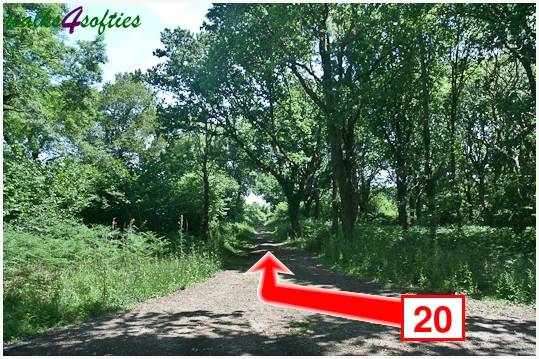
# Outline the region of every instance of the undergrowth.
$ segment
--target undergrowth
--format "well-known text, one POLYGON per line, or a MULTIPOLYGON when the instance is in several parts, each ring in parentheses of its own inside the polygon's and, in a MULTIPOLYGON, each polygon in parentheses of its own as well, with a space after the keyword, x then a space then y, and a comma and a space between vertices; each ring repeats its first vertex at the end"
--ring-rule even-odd
POLYGON ((4 340, 20 338, 51 328, 71 323, 83 321, 100 314, 129 307, 138 302, 169 293, 206 279, 222 267, 222 251, 231 250, 233 255, 242 254, 242 249, 254 236, 254 230, 245 224, 225 224, 220 232, 212 235, 220 244, 221 248, 215 248, 214 243, 201 244, 199 240, 182 234, 174 240, 162 238, 151 232, 139 232, 134 227, 119 231, 103 226, 88 227, 76 221, 40 219, 16 226, 4 225, 4 340))
MULTIPOLYGON (((519 234, 508 228, 494 228, 482 226, 467 226, 460 228, 443 227, 438 229, 436 239, 431 239, 427 229, 422 227, 413 227, 406 234, 396 225, 357 225, 352 241, 346 241, 340 236, 332 234, 327 223, 308 220, 303 223, 303 232, 301 238, 293 239, 291 243, 304 249, 320 253, 324 263, 335 270, 365 279, 398 286, 403 289, 412 291, 422 289, 443 293, 467 293, 470 297, 504 299, 516 302, 536 303, 535 228, 529 228, 519 234)), ((279 240, 286 240, 286 231, 283 226, 275 228, 279 240)))

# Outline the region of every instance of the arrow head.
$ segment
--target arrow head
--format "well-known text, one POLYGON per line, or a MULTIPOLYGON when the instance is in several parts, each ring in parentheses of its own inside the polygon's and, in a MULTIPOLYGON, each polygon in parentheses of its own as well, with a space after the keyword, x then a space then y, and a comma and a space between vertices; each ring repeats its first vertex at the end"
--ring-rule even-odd
POLYGON ((246 273, 254 273, 252 272, 271 270, 275 272, 283 273, 288 274, 293 274, 286 266, 275 257, 272 253, 268 251, 265 255, 252 266, 246 273))

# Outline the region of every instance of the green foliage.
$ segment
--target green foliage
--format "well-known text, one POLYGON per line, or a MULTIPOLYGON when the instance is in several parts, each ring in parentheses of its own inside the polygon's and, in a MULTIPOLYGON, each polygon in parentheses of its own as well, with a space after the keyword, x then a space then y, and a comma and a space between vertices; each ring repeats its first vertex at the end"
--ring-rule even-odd
POLYGON ((288 206, 286 202, 279 202, 275 207, 265 224, 265 226, 268 230, 272 231, 272 236, 275 240, 280 241, 285 241, 289 239, 289 235, 291 231, 290 223, 288 219, 288 206))
MULTIPOLYGON (((136 187, 136 198, 130 202, 137 202, 134 209, 140 216, 141 222, 145 220, 145 225, 152 230, 163 233, 171 233, 177 231, 179 218, 183 215, 183 227, 189 234, 198 234, 201 226, 201 220, 203 201, 203 184, 200 172, 188 167, 184 167, 185 163, 176 161, 180 160, 176 158, 172 160, 164 159, 159 163, 154 164, 155 168, 143 175, 138 181, 140 186, 136 187), (171 171, 164 177, 160 171, 164 169, 171 171)), ((235 180, 222 171, 216 169, 209 175, 210 205, 209 211, 211 227, 215 227, 225 220, 234 204, 233 200, 241 190, 235 180)))
MULTIPOLYGON (((69 152, 80 140, 89 127, 95 114, 96 91, 92 86, 101 79, 101 71, 99 65, 106 61, 104 42, 104 38, 99 37, 91 41, 80 41, 73 45, 65 43, 60 34, 63 28, 39 27, 23 28, 18 26, 8 30, 4 25, 3 53, 4 57, 4 143, 15 153, 22 154, 34 158, 56 156, 61 153, 69 152)), ((30 16, 36 12, 48 12, 52 17, 61 16, 66 13, 67 7, 63 4, 3 4, 4 17, 16 14, 20 16, 30 16)))
POLYGON ((286 202, 279 202, 275 207, 275 208, 272 215, 273 220, 282 220, 286 219, 288 210, 288 206, 286 202))
POLYGON ((81 164, 69 159, 47 165, 22 157, 12 160, 4 160, 4 219, 10 221, 22 221, 30 219, 46 211, 51 215, 59 215, 71 217, 79 215, 96 198, 95 193, 101 173, 96 166, 88 164, 81 164))
POLYGON ((6 339, 20 338, 53 327, 85 320, 93 316, 126 307, 140 301, 166 294, 207 278, 220 268, 220 261, 216 255, 203 248, 192 248, 182 254, 170 252, 164 239, 150 232, 136 232, 133 227, 123 232, 115 231, 103 226, 88 227, 74 221, 50 221, 46 223, 37 220, 15 228, 8 224, 4 228, 4 335, 6 339))
POLYGON ((248 253, 246 251, 253 242, 256 236, 256 230, 247 223, 223 223, 212 233, 213 239, 224 253, 226 257, 231 255, 236 256, 244 256, 248 253))
POLYGON ((140 161, 151 138, 154 134, 157 123, 156 114, 156 98, 154 93, 148 85, 138 80, 133 74, 124 73, 116 75, 115 82, 105 84, 100 95, 100 100, 97 107, 100 113, 97 123, 97 132, 94 128, 94 136, 104 144, 107 150, 113 157, 124 161, 131 166, 136 166, 140 161))
POLYGON ((244 210, 244 214, 243 212, 245 222, 250 226, 254 228, 257 228, 261 226, 265 223, 269 213, 269 207, 257 204, 256 202, 252 204, 246 204, 244 210))
POLYGON ((383 192, 379 192, 374 195, 370 198, 369 204, 371 207, 372 218, 381 222, 390 223, 394 223, 397 218, 397 207, 395 202, 387 194, 383 192))
POLYGON ((339 237, 331 234, 326 224, 319 222, 306 222, 303 237, 296 241, 296 245, 322 254, 324 262, 336 270, 366 279, 394 285, 412 291, 418 288, 445 293, 464 293, 476 298, 490 297, 528 303, 536 303, 535 276, 536 271, 535 252, 535 229, 530 228, 519 234, 508 228, 493 229, 488 227, 466 226, 460 230, 452 227, 440 228, 434 241, 430 238, 427 229, 420 227, 415 227, 407 233, 403 233, 397 226, 361 225, 356 229, 353 241, 346 241, 339 237))

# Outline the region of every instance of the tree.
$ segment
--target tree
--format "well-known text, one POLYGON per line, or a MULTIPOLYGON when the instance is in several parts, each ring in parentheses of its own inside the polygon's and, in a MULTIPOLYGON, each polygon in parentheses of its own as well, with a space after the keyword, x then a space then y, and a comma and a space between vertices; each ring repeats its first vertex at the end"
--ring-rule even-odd
POLYGON ((118 74, 114 83, 108 83, 103 86, 98 107, 100 114, 97 123, 98 136, 101 138, 109 153, 115 158, 123 161, 130 166, 136 166, 140 159, 140 155, 145 149, 153 134, 156 123, 156 98, 154 93, 144 84, 137 80, 130 74, 118 74))
MULTIPOLYGON (((99 37, 92 41, 80 41, 74 46, 66 45, 62 40, 58 29, 48 27, 12 28, 4 21, 4 75, 3 79, 4 93, 4 142, 14 151, 21 152, 34 159, 48 159, 59 156, 61 152, 69 151, 71 146, 77 143, 91 121, 95 109, 93 105, 96 95, 93 85, 101 79, 101 73, 99 65, 105 62, 103 39, 99 37)), ((4 20, 12 16, 35 16, 37 12, 43 13, 47 12, 52 18, 66 13, 66 7, 62 5, 44 4, 4 4, 4 20)))
POLYGON ((490 50, 497 49, 507 50, 511 56, 521 64, 525 71, 527 77, 530 99, 531 102, 535 102, 536 84, 534 67, 536 56, 535 39, 536 35, 535 22, 535 4, 479 4, 468 8, 468 15, 482 20, 484 28, 483 33, 485 36, 485 47, 490 50))
MULTIPOLYGON (((301 235, 299 219, 301 201, 305 201, 309 185, 319 168, 321 159, 320 152, 323 141, 318 111, 301 91, 297 82, 282 69, 271 64, 253 66, 247 62, 241 62, 241 58, 235 57, 225 73, 221 71, 215 73, 216 82, 212 82, 212 94, 219 93, 221 97, 212 95, 214 109, 220 109, 212 112, 223 130, 223 134, 233 140, 245 153, 257 168, 272 175, 279 184, 288 203, 288 210, 293 236, 301 235)), ((223 45, 228 49, 236 47, 226 44, 214 44, 210 52, 210 63, 216 64, 223 61, 223 45)), ((238 56, 234 51, 228 51, 231 57, 238 56)))
POLYGON ((294 75, 302 88, 321 113, 330 149, 332 171, 340 198, 343 230, 346 236, 350 238, 358 211, 357 174, 355 156, 355 127, 364 104, 361 95, 371 77, 385 57, 387 49, 383 48, 383 41, 380 32, 373 31, 379 18, 378 7, 369 5, 353 6, 344 5, 313 4, 305 6, 285 5, 225 5, 215 6, 208 14, 210 31, 217 29, 240 40, 241 45, 234 48, 252 49, 251 58, 268 59, 294 75))

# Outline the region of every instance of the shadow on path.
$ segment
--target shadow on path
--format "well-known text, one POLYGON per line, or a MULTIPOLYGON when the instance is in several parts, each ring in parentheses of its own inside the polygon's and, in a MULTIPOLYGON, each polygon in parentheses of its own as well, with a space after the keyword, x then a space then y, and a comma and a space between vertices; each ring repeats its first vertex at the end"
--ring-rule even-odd
MULTIPOLYGON (((4 348, 4 355, 320 355, 328 354, 349 355, 533 355, 535 351, 535 312, 530 308, 530 318, 512 318, 503 311, 490 316, 478 315, 472 311, 467 318, 467 341, 452 343, 407 343, 399 341, 399 329, 391 327, 310 313, 277 308, 260 303, 255 295, 259 277, 242 274, 267 251, 271 251, 294 272, 294 276, 282 276, 286 281, 297 284, 382 295, 395 296, 400 295, 378 284, 359 280, 334 273, 322 267, 312 255, 296 249, 291 249, 270 241, 268 235, 260 234, 248 257, 227 264, 226 270, 208 281, 169 296, 142 304, 130 310, 101 317, 90 322, 35 336, 25 341, 11 344, 4 348)), ((473 306, 487 305, 479 301, 473 301, 473 306)))

